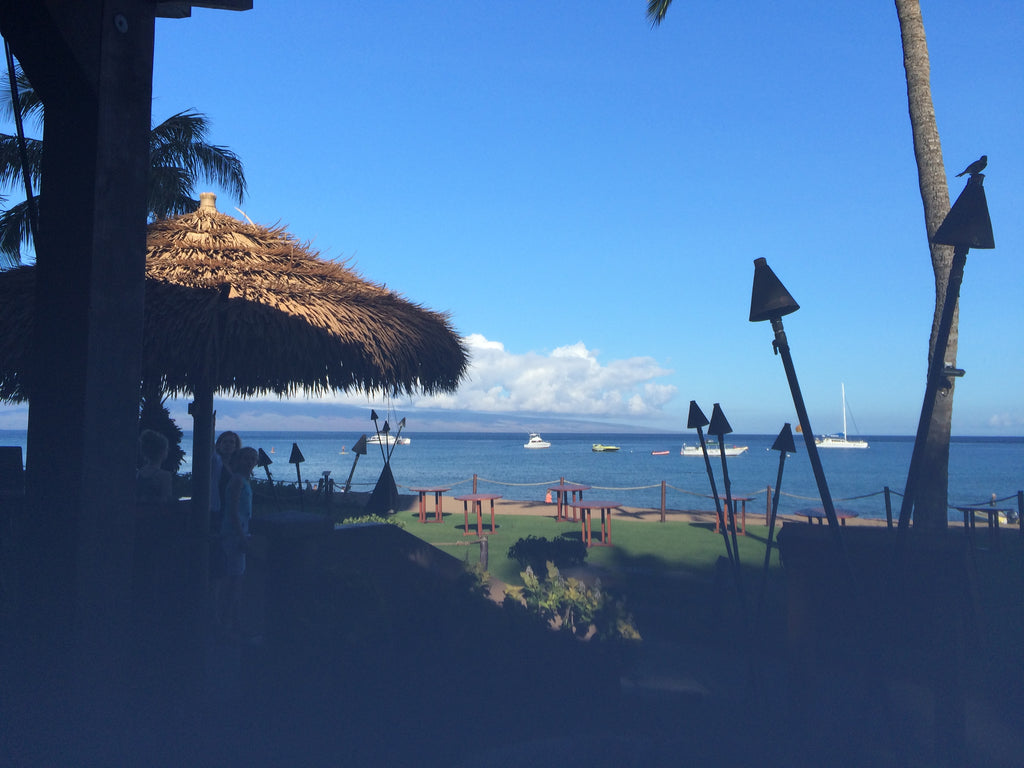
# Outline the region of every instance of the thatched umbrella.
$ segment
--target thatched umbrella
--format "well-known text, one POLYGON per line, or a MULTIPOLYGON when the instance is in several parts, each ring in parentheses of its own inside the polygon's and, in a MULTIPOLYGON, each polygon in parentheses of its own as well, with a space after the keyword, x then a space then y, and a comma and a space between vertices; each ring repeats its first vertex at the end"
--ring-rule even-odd
MULTIPOLYGON (((209 483, 213 393, 217 391, 244 396, 267 392, 288 395, 301 391, 318 394, 334 390, 383 390, 388 393, 454 391, 469 364, 466 349, 445 314, 430 311, 366 280, 342 264, 323 260, 280 227, 266 228, 217 212, 213 194, 203 193, 197 212, 151 224, 148 233, 143 378, 171 393, 191 392, 195 396, 193 474, 194 498, 201 501, 209 483)), ((32 387, 27 344, 31 336, 34 267, 26 266, 0 273, 0 400, 27 400, 32 387)))

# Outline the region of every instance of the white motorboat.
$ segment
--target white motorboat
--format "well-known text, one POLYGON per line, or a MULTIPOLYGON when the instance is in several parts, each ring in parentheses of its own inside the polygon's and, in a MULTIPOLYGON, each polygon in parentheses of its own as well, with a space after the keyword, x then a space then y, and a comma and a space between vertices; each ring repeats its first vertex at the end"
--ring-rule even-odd
POLYGON ((867 441, 857 439, 851 440, 847 438, 847 430, 845 392, 845 384, 842 384, 842 393, 843 429, 842 434, 830 434, 815 438, 815 443, 818 448, 852 448, 867 449, 869 445, 867 441))
MULTIPOLYGON (((703 452, 700 445, 688 445, 684 444, 681 449, 680 454, 683 456, 703 456, 703 452)), ((724 451, 725 456, 736 456, 740 455, 748 450, 748 446, 726 445, 724 451)), ((718 443, 714 441, 709 441, 706 443, 709 456, 721 456, 721 450, 718 443)))
POLYGON ((383 445, 387 446, 402 445, 407 445, 411 444, 411 438, 405 437, 399 437, 386 433, 384 434, 374 435, 367 438, 367 444, 383 445))
POLYGON ((542 439, 537 433, 530 433, 528 442, 524 444, 524 448, 531 449, 538 449, 549 448, 551 447, 551 443, 542 439))

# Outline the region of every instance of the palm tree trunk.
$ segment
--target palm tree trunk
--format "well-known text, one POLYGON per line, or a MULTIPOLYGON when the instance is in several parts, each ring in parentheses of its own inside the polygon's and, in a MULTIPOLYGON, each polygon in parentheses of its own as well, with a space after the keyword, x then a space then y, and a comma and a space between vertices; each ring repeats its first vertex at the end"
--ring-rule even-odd
MULTIPOLYGON (((951 208, 940 142, 930 88, 930 66, 927 45, 919 0, 894 0, 900 25, 907 84, 909 110, 913 141, 935 282, 935 308, 929 345, 928 362, 938 353, 949 364, 955 365, 958 341, 958 305, 954 312, 948 343, 944 350, 934 349, 946 293, 953 254, 953 247, 931 244, 931 238, 951 208)), ((948 467, 953 397, 953 387, 938 393, 923 450, 915 513, 915 526, 928 528, 944 528, 947 524, 948 467)))

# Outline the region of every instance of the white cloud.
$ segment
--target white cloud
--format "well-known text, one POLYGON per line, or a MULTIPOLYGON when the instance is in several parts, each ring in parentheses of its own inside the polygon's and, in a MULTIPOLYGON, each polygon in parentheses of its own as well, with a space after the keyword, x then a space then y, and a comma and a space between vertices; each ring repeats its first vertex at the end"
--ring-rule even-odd
POLYGON ((517 354, 506 350, 503 344, 474 333, 465 339, 471 355, 471 363, 467 379, 455 394, 412 397, 412 405, 419 407, 504 413, 523 412, 606 418, 655 416, 676 393, 676 387, 657 383, 657 379, 671 374, 650 357, 638 357, 601 363, 596 350, 589 350, 582 341, 557 348, 546 354, 531 352, 517 354))
MULTIPOLYGON (((455 394, 420 395, 399 399, 407 407, 506 414, 523 413, 606 419, 627 418, 644 420, 661 415, 662 409, 677 393, 676 386, 660 383, 658 379, 672 374, 650 356, 600 362, 597 350, 589 350, 583 341, 542 352, 511 353, 501 342, 488 339, 480 334, 472 334, 464 338, 471 360, 467 376, 455 394)), ((325 396, 321 401, 366 405, 366 395, 339 395, 325 396)))
POLYGON ((991 415, 987 421, 987 426, 998 432, 1007 432, 1013 429, 1018 429, 1024 425, 1024 419, 1019 415, 1004 412, 991 415))
MULTIPOLYGON (((396 409, 424 409, 467 414, 474 412, 510 417, 516 414, 605 422, 618 421, 634 425, 653 424, 664 420, 664 409, 677 395, 677 387, 658 381, 673 373, 648 356, 602 362, 598 353, 581 341, 545 352, 510 353, 502 343, 474 333, 464 339, 472 357, 467 377, 455 393, 394 398, 391 403, 396 409)), ((303 405, 349 405, 365 408, 386 406, 386 397, 339 393, 316 397, 297 396, 283 399, 273 396, 239 399, 218 395, 218 427, 252 430, 297 429, 351 429, 353 417, 316 408, 303 409, 303 405)), ((25 423, 24 405, 19 411, 0 409, 0 427, 17 428, 25 423)), ((188 395, 173 403, 174 416, 190 426, 184 411, 188 395)), ((366 419, 360 411, 359 426, 366 419)))

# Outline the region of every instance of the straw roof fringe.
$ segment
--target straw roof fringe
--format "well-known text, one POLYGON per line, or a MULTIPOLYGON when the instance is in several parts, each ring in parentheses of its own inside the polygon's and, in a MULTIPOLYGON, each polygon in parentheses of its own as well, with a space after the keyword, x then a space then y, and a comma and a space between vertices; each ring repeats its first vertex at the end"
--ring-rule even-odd
MULTIPOLYGON (((359 276, 348 265, 323 260, 280 227, 268 228, 246 223, 216 211, 208 194, 197 212, 151 224, 148 228, 143 373, 147 380, 160 380, 168 393, 194 392, 207 381, 216 390, 243 396, 266 392, 288 395, 303 391, 318 395, 334 390, 381 390, 391 393, 454 391, 465 374, 469 357, 447 314, 429 310, 359 276)), ((23 267, 0 274, 0 399, 24 400, 27 392, 21 373, 26 371, 35 268, 23 267)))

